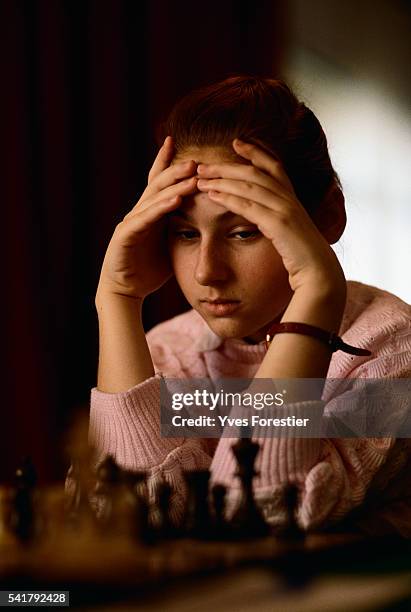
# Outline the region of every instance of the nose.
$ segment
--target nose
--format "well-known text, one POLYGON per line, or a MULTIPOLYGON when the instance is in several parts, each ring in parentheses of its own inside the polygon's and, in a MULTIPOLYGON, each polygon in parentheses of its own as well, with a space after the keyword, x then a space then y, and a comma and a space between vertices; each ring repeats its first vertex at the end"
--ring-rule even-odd
POLYGON ((197 258, 194 275, 195 279, 199 284, 204 286, 227 280, 230 273, 228 262, 224 255, 214 242, 210 241, 202 241, 197 253, 197 258))

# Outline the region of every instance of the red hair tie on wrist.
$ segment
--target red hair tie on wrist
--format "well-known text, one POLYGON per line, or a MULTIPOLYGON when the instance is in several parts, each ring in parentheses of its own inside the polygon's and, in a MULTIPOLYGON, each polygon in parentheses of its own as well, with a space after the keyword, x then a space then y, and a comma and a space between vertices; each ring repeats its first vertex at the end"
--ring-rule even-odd
POLYGON ((328 345, 332 352, 340 350, 346 353, 358 356, 368 356, 372 354, 369 350, 356 347, 347 344, 334 332, 329 332, 318 327, 303 323, 289 322, 284 322, 282 323, 277 323, 272 326, 266 336, 266 348, 268 349, 274 335, 281 333, 294 333, 313 337, 328 345))

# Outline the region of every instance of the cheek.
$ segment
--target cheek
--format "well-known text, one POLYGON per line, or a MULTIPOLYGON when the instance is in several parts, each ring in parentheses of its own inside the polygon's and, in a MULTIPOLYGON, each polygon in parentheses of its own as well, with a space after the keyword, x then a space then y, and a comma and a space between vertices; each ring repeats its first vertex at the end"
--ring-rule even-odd
POLYGON ((243 263, 242 268, 247 275, 253 279, 253 284, 264 284, 271 285, 277 280, 279 280, 288 275, 284 266, 281 258, 268 241, 263 243, 251 253, 243 263))
POLYGON ((283 306, 283 302, 288 300, 290 296, 290 289, 288 279, 288 273, 284 266, 281 258, 272 247, 268 249, 264 249, 265 252, 255 253, 255 257, 250 257, 248 265, 242 267, 242 284, 250 301, 262 315, 269 313, 274 309, 276 311, 283 306))
POLYGON ((247 272, 243 277, 244 285, 255 298, 258 301, 264 302, 268 300, 269 302, 283 294, 288 286, 288 274, 283 266, 277 265, 268 261, 258 267, 254 267, 247 272))
POLYGON ((194 264, 194 259, 188 249, 180 248, 178 245, 169 243, 169 255, 173 271, 177 280, 180 285, 183 285, 188 282, 192 275, 194 264))

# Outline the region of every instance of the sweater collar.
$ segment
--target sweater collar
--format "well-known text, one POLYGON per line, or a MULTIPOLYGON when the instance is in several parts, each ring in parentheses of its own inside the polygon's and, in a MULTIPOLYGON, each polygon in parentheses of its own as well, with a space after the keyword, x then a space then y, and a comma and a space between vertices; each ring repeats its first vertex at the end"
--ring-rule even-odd
POLYGON ((264 340, 256 344, 248 344, 244 339, 233 338, 225 339, 220 337, 212 331, 203 320, 203 326, 195 341, 195 349, 201 352, 213 351, 219 349, 232 354, 237 353, 259 354, 264 353, 266 349, 264 340))

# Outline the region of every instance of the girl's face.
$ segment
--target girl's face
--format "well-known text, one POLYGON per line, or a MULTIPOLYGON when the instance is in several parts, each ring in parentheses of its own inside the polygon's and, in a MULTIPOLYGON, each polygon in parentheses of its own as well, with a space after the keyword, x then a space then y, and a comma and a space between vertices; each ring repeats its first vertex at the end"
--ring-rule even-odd
MULTIPOLYGON (((282 314, 291 298, 292 292, 288 283, 288 275, 278 254, 270 241, 259 232, 258 228, 243 217, 234 214, 208 198, 207 194, 199 192, 184 198, 181 206, 169 217, 168 239, 169 251, 175 276, 188 302, 201 315, 213 332, 223 338, 243 338, 252 342, 262 341, 271 323, 282 314), (230 301, 225 304, 211 304, 217 300, 230 301)), ((193 159, 199 163, 226 163, 230 160, 219 151, 213 149, 190 150, 178 156, 178 162, 193 159)))

